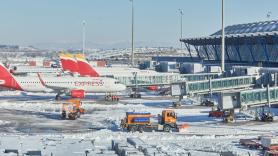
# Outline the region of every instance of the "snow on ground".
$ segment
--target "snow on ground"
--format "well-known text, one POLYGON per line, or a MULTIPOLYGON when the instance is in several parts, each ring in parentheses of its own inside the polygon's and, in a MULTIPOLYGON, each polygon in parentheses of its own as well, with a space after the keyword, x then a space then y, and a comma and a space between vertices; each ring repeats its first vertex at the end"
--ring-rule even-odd
MULTIPOLYGON (((186 132, 182 133, 173 132, 169 133, 159 132, 129 133, 120 129, 120 122, 125 116, 125 112, 129 111, 144 112, 149 112, 155 115, 160 114, 163 109, 172 109, 172 99, 165 97, 149 96, 144 99, 124 99, 117 103, 107 103, 96 100, 85 100, 82 105, 86 110, 86 114, 79 119, 73 121, 69 120, 62 120, 60 116, 61 102, 53 101, 55 94, 46 94, 36 93, 28 94, 20 92, 4 91, 0 93, 0 150, 9 149, 18 149, 23 153, 31 149, 41 150, 44 154, 48 155, 52 154, 57 155, 84 155, 85 150, 90 151, 91 155, 95 155, 104 150, 111 151, 111 141, 116 140, 126 143, 126 138, 140 138, 147 145, 157 150, 166 155, 192 155, 218 155, 222 152, 231 152, 236 155, 259 155, 261 151, 255 150, 247 149, 239 145, 239 139, 248 138, 256 138, 262 135, 277 135, 278 129, 278 122, 268 123, 264 123, 240 119, 237 123, 224 124, 221 119, 209 118, 208 115, 210 108, 188 104, 183 105, 180 109, 175 109, 178 115, 178 124, 186 123, 190 126, 186 132)), ((277 112, 277 109, 272 109, 277 112)))

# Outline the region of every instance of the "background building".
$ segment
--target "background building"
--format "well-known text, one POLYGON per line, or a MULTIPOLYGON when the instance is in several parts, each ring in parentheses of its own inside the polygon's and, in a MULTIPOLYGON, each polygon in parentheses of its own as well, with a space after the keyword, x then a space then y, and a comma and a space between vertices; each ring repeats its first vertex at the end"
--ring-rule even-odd
MULTIPOLYGON (((263 66, 278 66, 278 21, 265 21, 263 22, 250 23, 244 24, 240 24, 228 26, 225 29, 226 38, 225 59, 227 63, 236 64, 256 65, 263 66)), ((221 30, 220 30, 207 37, 189 38, 181 39, 185 46, 189 52, 191 58, 195 60, 196 59, 192 52, 196 53, 198 59, 208 63, 219 63, 221 58, 221 30)))

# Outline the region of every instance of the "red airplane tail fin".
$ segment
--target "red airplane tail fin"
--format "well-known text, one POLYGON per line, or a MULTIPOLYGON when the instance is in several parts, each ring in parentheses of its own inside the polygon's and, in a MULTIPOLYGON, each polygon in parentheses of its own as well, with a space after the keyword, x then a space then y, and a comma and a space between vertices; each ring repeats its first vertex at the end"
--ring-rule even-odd
POLYGON ((18 90, 22 90, 22 89, 19 84, 18 84, 14 78, 4 65, 0 63, 0 85, 7 88, 10 88, 18 90))
POLYGON ((12 77, 11 73, 10 73, 6 67, 1 63, 0 64, 0 78, 2 79, 3 78, 12 77))
POLYGON ((79 70, 79 74, 82 76, 98 77, 99 77, 99 75, 92 67, 87 61, 84 56, 83 54, 76 54, 75 56, 78 66, 79 70))
POLYGON ((78 66, 77 62, 74 58, 72 54, 62 54, 62 53, 59 55, 61 63, 63 70, 72 72, 73 73, 78 73, 78 66))

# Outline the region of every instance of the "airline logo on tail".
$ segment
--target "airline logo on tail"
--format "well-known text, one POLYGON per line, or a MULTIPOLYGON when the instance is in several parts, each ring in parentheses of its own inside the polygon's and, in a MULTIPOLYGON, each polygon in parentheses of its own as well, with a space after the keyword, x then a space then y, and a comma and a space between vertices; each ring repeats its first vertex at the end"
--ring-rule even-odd
POLYGON ((74 58, 72 54, 62 54, 62 53, 59 55, 61 63, 63 70, 72 72, 73 73, 78 73, 78 66, 77 62, 74 58))
POLYGON ((99 77, 99 75, 92 67, 85 58, 84 55, 80 54, 76 54, 74 59, 73 55, 69 54, 60 54, 60 58, 63 70, 72 72, 72 73, 76 72, 80 74, 80 76, 86 76, 95 77, 99 77))
POLYGON ((19 84, 14 78, 11 74, 6 68, 3 64, 0 63, 0 85, 7 88, 11 88, 17 90, 22 90, 21 86, 19 84))
POLYGON ((92 67, 87 61, 85 58, 86 57, 82 54, 76 54, 75 57, 79 68, 79 72, 81 76, 99 77, 99 75, 92 67))

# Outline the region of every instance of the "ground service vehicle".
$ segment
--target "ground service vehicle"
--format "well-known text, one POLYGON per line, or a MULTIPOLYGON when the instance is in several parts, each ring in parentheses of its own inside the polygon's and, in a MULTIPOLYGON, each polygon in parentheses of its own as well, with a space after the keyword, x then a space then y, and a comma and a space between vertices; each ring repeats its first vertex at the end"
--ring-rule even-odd
POLYGON ((278 156, 278 151, 265 151, 265 152, 264 156, 278 156))
POLYGON ((214 117, 218 118, 223 117, 225 116, 225 112, 223 111, 216 110, 214 111, 210 111, 209 113, 209 117, 214 117))
POLYGON ((262 148, 262 146, 259 141, 258 139, 240 139, 240 144, 247 147, 251 149, 257 149, 262 148))
POLYGON ((116 101, 116 102, 120 100, 120 97, 116 95, 106 95, 105 97, 105 101, 109 101, 113 102, 116 101))
POLYGON ((78 99, 69 99, 71 100, 67 100, 64 104, 63 102, 62 108, 62 112, 61 115, 63 119, 67 119, 67 118, 71 120, 75 120, 75 119, 80 117, 80 115, 85 113, 85 111, 82 107, 81 109, 81 101, 78 99))
POLYGON ((201 106, 206 106, 211 107, 215 105, 214 102, 207 99, 201 102, 201 106))
POLYGON ((268 113, 264 112, 261 117, 261 120, 264 122, 273 122, 273 114, 268 112, 266 112, 268 113))
POLYGON ((254 149, 262 150, 262 151, 264 154, 264 156, 278 156, 278 138, 274 136, 275 137, 271 136, 263 137, 265 136, 261 136, 257 138, 259 139, 240 139, 240 144, 249 148, 254 149))
POLYGON ((85 113, 85 109, 84 109, 81 107, 82 103, 83 102, 79 99, 69 99, 71 100, 67 100, 67 102, 74 104, 77 109, 78 112, 79 110, 80 114, 84 114, 85 113))
POLYGON ((220 109, 215 106, 213 106, 211 111, 209 113, 209 117, 214 117, 218 118, 226 116, 225 115, 225 111, 220 110, 220 109))
POLYGON ((189 126, 181 125, 183 126, 178 126, 176 122, 177 118, 177 114, 172 110, 163 110, 161 115, 158 116, 158 122, 156 123, 152 123, 150 119, 153 116, 149 113, 131 112, 126 112, 126 116, 121 122, 121 126, 123 129, 127 129, 130 132, 135 132, 137 131, 142 132, 147 129, 162 131, 161 130, 168 132, 172 130, 172 129, 177 130, 179 130, 179 128, 185 128, 189 126))

